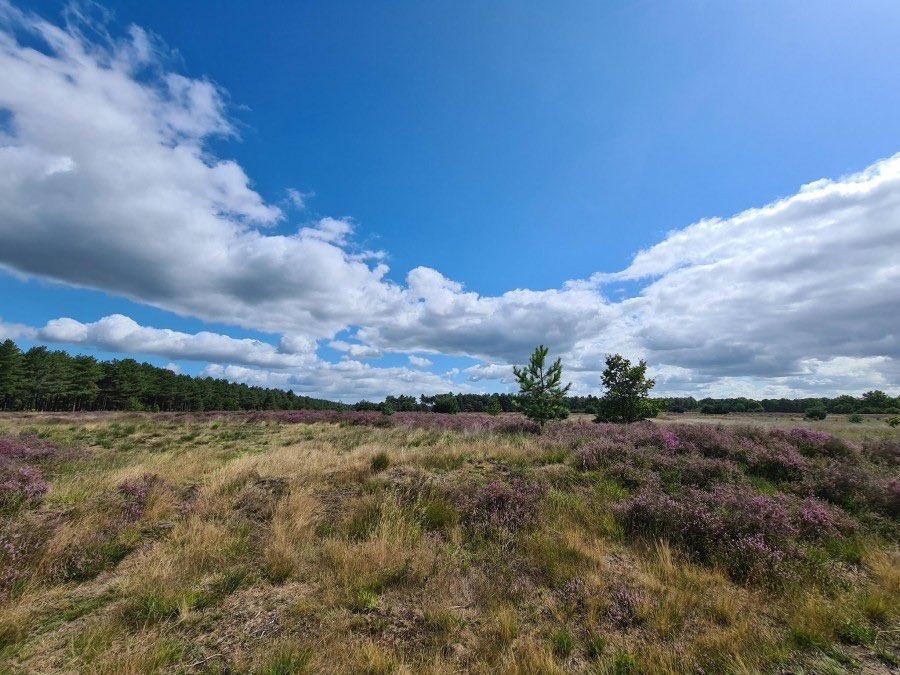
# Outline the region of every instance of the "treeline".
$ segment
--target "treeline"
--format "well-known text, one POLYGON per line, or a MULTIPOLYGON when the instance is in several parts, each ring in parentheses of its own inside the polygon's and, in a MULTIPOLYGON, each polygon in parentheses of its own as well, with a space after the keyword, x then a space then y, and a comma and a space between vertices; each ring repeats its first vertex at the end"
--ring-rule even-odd
MULTIPOLYGON (((718 399, 710 398, 698 399, 690 397, 655 398, 651 399, 660 411, 681 413, 688 412, 714 414, 761 412, 804 413, 811 408, 822 407, 830 414, 893 414, 900 413, 900 397, 892 397, 884 392, 876 390, 868 392, 859 397, 844 395, 832 398, 772 399, 755 400, 743 397, 718 399)), ((393 411, 448 412, 516 412, 516 394, 466 394, 449 392, 432 396, 389 396, 382 402, 361 401, 350 407, 359 410, 381 410, 386 407, 393 411)), ((596 414, 601 399, 593 395, 581 396, 567 396, 565 402, 570 412, 596 414)))
POLYGON ((250 386, 207 377, 192 377, 131 359, 100 361, 90 356, 73 356, 63 351, 52 351, 43 346, 37 346, 23 352, 9 339, 0 344, 0 410, 72 411, 128 410, 135 411, 273 410, 330 409, 344 408, 343 404, 298 395, 290 391, 250 386))
MULTIPOLYGON (((253 410, 339 409, 348 407, 340 403, 298 395, 291 391, 250 386, 207 377, 191 377, 131 359, 100 361, 90 356, 72 356, 63 351, 37 346, 22 352, 12 340, 0 343, 0 410, 77 411, 117 410, 154 411, 253 410)), ((900 414, 900 398, 875 390, 856 397, 845 395, 832 398, 774 399, 725 398, 721 399, 684 397, 651 399, 660 411, 717 414, 759 412, 804 413, 812 407, 823 407, 829 414, 900 414)), ((476 394, 448 392, 431 396, 389 396, 382 402, 361 401, 349 407, 358 410, 495 413, 516 411, 517 393, 476 394)), ((565 402, 570 412, 596 414, 600 400, 599 396, 566 396, 565 402)))
POLYGON ((707 398, 698 400, 692 397, 654 399, 662 406, 662 410, 673 412, 698 412, 708 414, 720 414, 758 412, 803 413, 812 408, 824 408, 828 414, 891 414, 900 413, 900 397, 893 397, 880 390, 865 392, 861 397, 843 395, 832 398, 768 399, 756 400, 742 397, 717 399, 707 398))
POLYGON ((418 398, 409 395, 393 396, 387 396, 384 401, 379 403, 363 400, 356 403, 351 406, 354 410, 382 410, 387 409, 393 412, 440 412, 447 413, 468 412, 489 413, 512 412, 517 410, 515 403, 517 395, 505 393, 495 394, 468 394, 448 392, 431 396, 422 395, 418 398))

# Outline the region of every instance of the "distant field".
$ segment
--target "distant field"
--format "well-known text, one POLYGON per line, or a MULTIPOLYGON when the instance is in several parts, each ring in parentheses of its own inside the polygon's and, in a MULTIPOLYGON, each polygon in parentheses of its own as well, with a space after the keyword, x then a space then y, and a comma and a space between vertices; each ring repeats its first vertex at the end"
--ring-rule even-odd
POLYGON ((0 415, 0 672, 451 672, 554 673, 730 672, 889 673, 900 667, 900 554, 898 550, 900 435, 876 415, 857 425, 838 415, 816 423, 791 415, 670 416, 625 428, 573 418, 536 434, 517 417, 351 414, 259 414, 216 415, 26 414, 0 415))

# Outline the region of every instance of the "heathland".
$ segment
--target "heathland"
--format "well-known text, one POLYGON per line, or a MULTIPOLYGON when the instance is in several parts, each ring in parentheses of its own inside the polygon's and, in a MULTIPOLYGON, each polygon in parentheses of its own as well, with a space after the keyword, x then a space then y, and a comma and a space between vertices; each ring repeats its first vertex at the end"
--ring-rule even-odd
POLYGON ((616 426, 575 419, 547 424, 543 431, 517 415, 302 411, 216 414, 4 414, 0 422, 0 672, 582 672, 895 672, 900 658, 900 555, 898 549, 900 434, 876 416, 855 423, 835 414, 820 422, 787 415, 665 416, 652 422, 616 426))

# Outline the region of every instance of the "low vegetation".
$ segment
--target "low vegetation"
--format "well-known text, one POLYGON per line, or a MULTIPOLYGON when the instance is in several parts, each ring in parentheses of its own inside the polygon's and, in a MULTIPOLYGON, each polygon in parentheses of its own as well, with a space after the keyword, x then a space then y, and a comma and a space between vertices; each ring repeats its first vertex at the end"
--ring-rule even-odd
POLYGON ((572 420, 536 424, 516 415, 297 411, 248 413, 8 415, 0 419, 0 671, 23 672, 545 672, 895 672, 900 658, 900 558, 898 543, 900 438, 890 426, 797 420, 786 426, 640 423, 621 425, 572 420))

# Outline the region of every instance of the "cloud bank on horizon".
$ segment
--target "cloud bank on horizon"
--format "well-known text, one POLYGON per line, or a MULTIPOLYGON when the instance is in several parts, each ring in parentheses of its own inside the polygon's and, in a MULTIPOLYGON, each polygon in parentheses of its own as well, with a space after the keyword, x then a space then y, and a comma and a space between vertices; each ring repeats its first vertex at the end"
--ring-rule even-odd
POLYGON ((273 334, 273 343, 207 332, 187 333, 140 325, 127 316, 59 317, 40 328, 0 323, 0 334, 121 353, 204 362, 209 375, 349 400, 388 394, 490 389, 509 380, 510 368, 540 342, 562 356, 578 394, 597 390, 606 353, 615 352, 648 359, 660 392, 708 395, 793 395, 897 388, 900 315, 900 154, 888 157, 855 174, 805 185, 795 195, 725 218, 710 218, 670 232, 663 241, 637 254, 625 270, 569 281, 552 290, 513 289, 498 296, 479 295, 428 266, 410 269, 402 283, 389 280, 384 252, 364 250, 355 242, 351 221, 327 217, 280 235, 290 213, 262 198, 238 163, 213 155, 210 140, 236 136, 221 89, 206 79, 186 77, 167 69, 167 49, 137 26, 118 39, 96 30, 89 34, 76 22, 57 26, 0 0, 0 267, 10 274, 105 292, 184 316, 273 334), (431 355, 469 356, 478 362, 460 374, 431 372, 431 355), (621 280, 638 284, 632 297, 611 301, 603 289, 621 280), (407 354, 407 366, 383 367, 365 362, 391 352, 407 354), (344 355, 334 363, 319 356, 318 347, 328 346, 344 355))

